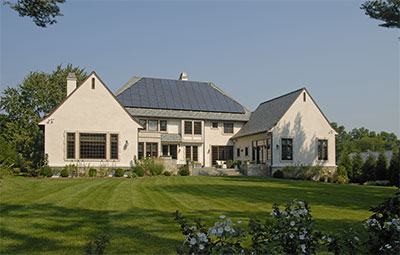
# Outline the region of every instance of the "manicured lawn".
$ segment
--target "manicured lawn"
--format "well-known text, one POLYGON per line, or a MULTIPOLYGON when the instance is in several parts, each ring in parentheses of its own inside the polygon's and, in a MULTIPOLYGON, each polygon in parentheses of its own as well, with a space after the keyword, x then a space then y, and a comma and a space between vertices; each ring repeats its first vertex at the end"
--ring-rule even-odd
POLYGON ((0 181, 0 254, 84 254, 86 242, 103 233, 111 236, 111 244, 108 248, 109 254, 159 254, 174 253, 174 247, 182 243, 183 239, 178 226, 173 220, 172 212, 179 210, 192 219, 201 216, 207 223, 213 223, 221 213, 235 220, 243 220, 246 227, 249 217, 264 218, 271 210, 274 203, 285 204, 295 198, 308 201, 319 230, 336 230, 344 225, 355 227, 356 231, 362 229, 362 221, 371 215, 368 207, 379 204, 385 196, 391 196, 396 192, 395 188, 320 183, 251 177, 166 177, 131 179, 113 178, 101 179, 37 179, 9 177, 0 181))

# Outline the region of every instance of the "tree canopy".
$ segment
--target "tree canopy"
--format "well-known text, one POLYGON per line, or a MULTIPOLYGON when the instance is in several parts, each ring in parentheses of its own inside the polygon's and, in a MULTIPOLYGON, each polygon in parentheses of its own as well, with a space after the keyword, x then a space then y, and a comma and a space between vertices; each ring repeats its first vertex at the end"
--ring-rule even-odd
POLYGON ((400 0, 385 0, 387 1, 379 0, 375 0, 373 1, 365 1, 360 8, 365 11, 365 14, 374 19, 380 20, 385 23, 379 24, 379 26, 390 28, 400 28, 400 0))
POLYGON ((18 12, 21 17, 27 16, 32 18, 34 23, 38 26, 45 27, 52 24, 57 23, 55 16, 63 16, 58 5, 56 4, 62 4, 67 0, 17 0, 15 4, 9 1, 4 1, 4 4, 9 5, 13 9, 18 12))
POLYGON ((25 78, 23 82, 14 88, 10 87, 6 88, 2 93, 3 94, 0 98, 0 111, 4 112, 0 117, 0 129, 2 138, 23 158, 23 165, 18 167, 24 168, 37 168, 42 162, 44 158, 43 151, 43 135, 37 124, 45 115, 49 113, 65 99, 66 95, 66 78, 69 72, 75 72, 78 83, 82 82, 87 76, 86 72, 82 69, 68 64, 64 69, 60 64, 53 72, 49 74, 42 72, 32 72, 25 78))

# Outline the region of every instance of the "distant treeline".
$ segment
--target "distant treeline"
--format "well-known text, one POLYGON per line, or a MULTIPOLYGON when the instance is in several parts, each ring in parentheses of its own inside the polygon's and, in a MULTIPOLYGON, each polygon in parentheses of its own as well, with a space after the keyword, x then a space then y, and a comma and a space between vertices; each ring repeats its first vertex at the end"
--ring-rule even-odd
POLYGON ((345 149, 348 153, 357 152, 375 151, 394 150, 400 147, 400 141, 394 133, 390 133, 383 131, 379 133, 370 130, 363 127, 359 128, 355 128, 348 132, 345 131, 345 127, 343 125, 339 126, 336 122, 331 122, 332 125, 337 131, 339 133, 336 138, 336 154, 338 158, 345 149))

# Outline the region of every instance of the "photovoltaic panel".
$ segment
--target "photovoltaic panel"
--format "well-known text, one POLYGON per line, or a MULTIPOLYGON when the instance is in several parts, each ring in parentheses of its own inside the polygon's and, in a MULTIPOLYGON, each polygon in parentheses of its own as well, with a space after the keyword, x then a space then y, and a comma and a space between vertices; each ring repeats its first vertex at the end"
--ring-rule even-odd
POLYGON ((142 78, 118 95, 117 98, 124 106, 131 107, 180 110, 203 111, 233 113, 244 113, 243 107, 232 99, 215 88, 210 83, 188 81, 148 78, 142 78))

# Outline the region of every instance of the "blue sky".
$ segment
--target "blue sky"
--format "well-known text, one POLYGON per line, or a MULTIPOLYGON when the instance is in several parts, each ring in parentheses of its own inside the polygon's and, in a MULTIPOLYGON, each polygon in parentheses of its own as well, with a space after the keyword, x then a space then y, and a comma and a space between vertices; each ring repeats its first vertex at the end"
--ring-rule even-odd
POLYGON ((107 85, 114 92, 133 76, 168 78, 177 78, 182 71, 187 72, 190 80, 213 82, 252 111, 259 103, 305 86, 329 119, 345 126, 348 131, 354 128, 365 127, 371 130, 395 132, 399 137, 399 29, 389 29, 378 27, 379 22, 368 17, 359 8, 363 1, 110 1, 86 1, 68 0, 60 6, 64 16, 58 18, 58 23, 45 29, 38 27, 28 18, 19 17, 17 13, 5 6, 1 5, 0 85, 2 90, 8 86, 15 87, 31 71, 51 72, 59 64, 71 63, 75 66, 85 67, 88 72, 95 71, 107 85))

